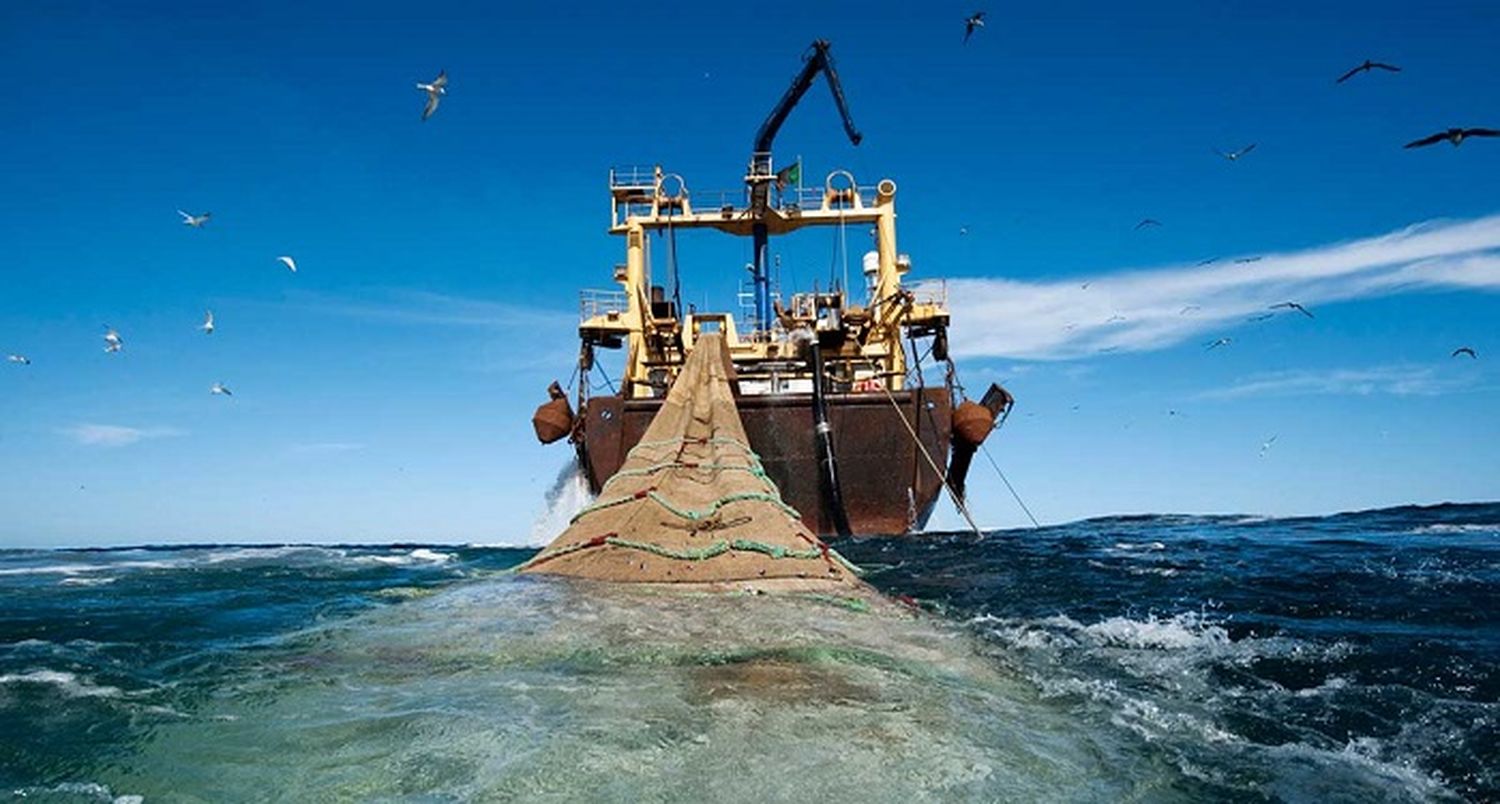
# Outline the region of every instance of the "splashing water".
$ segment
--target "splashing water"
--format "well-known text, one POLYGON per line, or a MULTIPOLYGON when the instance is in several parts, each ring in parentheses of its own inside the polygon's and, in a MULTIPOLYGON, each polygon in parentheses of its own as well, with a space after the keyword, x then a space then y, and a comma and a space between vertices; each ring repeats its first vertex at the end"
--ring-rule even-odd
POLYGON ((594 500, 582 467, 577 460, 570 459, 560 470, 544 498, 544 509, 533 522, 526 544, 541 546, 548 543, 566 529, 571 519, 594 500))

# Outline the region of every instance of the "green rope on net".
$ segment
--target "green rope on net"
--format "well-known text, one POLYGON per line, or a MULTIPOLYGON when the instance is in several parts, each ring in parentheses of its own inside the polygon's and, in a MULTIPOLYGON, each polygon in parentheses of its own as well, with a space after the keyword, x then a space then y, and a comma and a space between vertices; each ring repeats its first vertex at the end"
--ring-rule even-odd
POLYGON ((794 519, 800 519, 797 511, 784 503, 778 495, 762 492, 744 492, 727 495, 716 500, 707 508, 697 511, 680 508, 655 491, 651 491, 645 496, 656 502, 671 513, 691 521, 699 521, 714 515, 723 507, 732 503, 744 501, 756 501, 768 503, 778 508, 794 519))
POLYGON ((822 557, 822 553, 819 549, 794 550, 783 547, 745 539, 735 539, 729 544, 733 549, 743 551, 750 551, 764 554, 774 559, 790 558, 797 559, 817 559, 822 557))
MULTIPOLYGON (((682 561, 703 561, 733 551, 760 553, 773 559, 816 560, 823 557, 824 553, 821 549, 796 550, 748 539, 736 539, 730 542, 719 540, 697 549, 675 550, 654 544, 609 535, 602 538, 595 538, 573 543, 544 554, 536 555, 515 569, 517 571, 592 547, 608 545, 645 552, 661 557, 682 561)), ((863 573, 859 568, 851 564, 834 550, 829 549, 826 554, 856 576, 863 573)))
POLYGON ((581 518, 591 513, 647 498, 651 499, 673 514, 691 521, 699 521, 712 516, 725 506, 734 502, 749 501, 762 501, 777 507, 792 519, 801 521, 797 511, 784 503, 779 495, 766 492, 744 492, 727 495, 716 500, 707 508, 699 511, 681 508, 653 490, 641 495, 635 494, 595 503, 584 508, 570 519, 570 524, 574 524, 581 518))
POLYGON ((605 543, 619 547, 644 551, 661 557, 684 561, 700 561, 720 555, 730 550, 730 545, 721 540, 695 550, 676 551, 650 543, 633 541, 616 537, 605 538, 605 543))

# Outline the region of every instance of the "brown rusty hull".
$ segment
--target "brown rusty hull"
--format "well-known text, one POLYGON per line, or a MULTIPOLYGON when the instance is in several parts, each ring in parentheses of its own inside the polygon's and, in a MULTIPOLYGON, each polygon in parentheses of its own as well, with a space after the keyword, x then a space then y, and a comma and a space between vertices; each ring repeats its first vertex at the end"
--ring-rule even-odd
MULTIPOLYGON (((899 534, 924 526, 942 490, 941 480, 910 436, 901 415, 916 428, 927 451, 939 467, 947 466, 952 414, 951 393, 944 387, 894 393, 900 412, 885 392, 829 395, 827 402, 841 489, 851 529, 858 535, 899 534)), ((834 535, 834 527, 821 490, 811 395, 742 396, 736 400, 749 442, 787 503, 800 512, 807 527, 821 536, 834 535)), ((592 490, 596 493, 624 462, 625 455, 640 439, 661 404, 661 399, 623 400, 618 396, 595 396, 588 401, 579 453, 592 490)))

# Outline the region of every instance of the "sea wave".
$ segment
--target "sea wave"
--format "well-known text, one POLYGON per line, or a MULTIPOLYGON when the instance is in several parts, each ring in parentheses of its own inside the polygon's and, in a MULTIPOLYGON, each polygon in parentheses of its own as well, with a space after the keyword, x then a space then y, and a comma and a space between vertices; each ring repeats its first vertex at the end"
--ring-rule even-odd
POLYGON ((90 697, 117 698, 123 696, 123 691, 115 686, 97 685, 70 672, 51 670, 35 670, 24 673, 11 673, 0 675, 0 686, 9 685, 38 685, 53 688, 67 697, 90 697))

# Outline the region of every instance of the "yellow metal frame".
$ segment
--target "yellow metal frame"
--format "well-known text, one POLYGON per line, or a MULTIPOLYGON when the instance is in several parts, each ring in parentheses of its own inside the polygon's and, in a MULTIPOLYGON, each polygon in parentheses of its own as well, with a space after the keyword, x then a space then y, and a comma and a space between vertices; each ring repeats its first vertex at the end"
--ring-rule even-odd
MULTIPOLYGON (((748 208, 728 205, 704 212, 694 210, 685 181, 656 166, 649 177, 628 177, 622 182, 611 177, 611 233, 625 236, 626 260, 614 276, 626 295, 625 310, 594 314, 579 324, 580 337, 587 343, 622 341, 626 348, 624 390, 631 397, 650 397, 662 389, 651 386, 651 371, 666 368, 673 376, 694 346, 700 332, 711 322, 722 332, 735 365, 790 359, 795 350, 788 333, 777 339, 741 338, 732 315, 725 313, 697 313, 677 319, 658 319, 652 316, 645 238, 652 232, 667 229, 711 229, 738 236, 751 237, 754 223, 764 223, 772 237, 811 227, 870 223, 875 227, 878 268, 869 307, 850 306, 846 295, 843 320, 861 322, 860 335, 824 355, 830 362, 845 361, 859 366, 863 377, 877 378, 883 387, 899 391, 904 385, 908 365, 901 343, 904 327, 939 327, 947 325, 948 313, 941 303, 920 302, 902 288, 902 277, 911 267, 897 252, 895 198, 896 182, 882 178, 868 203, 869 188, 859 188, 851 174, 839 170, 826 177, 819 207, 805 209, 792 205, 766 208, 757 222, 748 208), (847 177, 847 185, 834 181, 839 176, 847 177)), ((797 326, 816 327, 816 321, 790 321, 797 326)))

